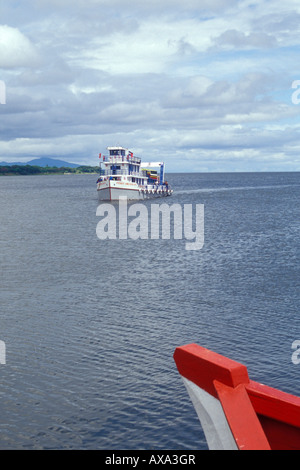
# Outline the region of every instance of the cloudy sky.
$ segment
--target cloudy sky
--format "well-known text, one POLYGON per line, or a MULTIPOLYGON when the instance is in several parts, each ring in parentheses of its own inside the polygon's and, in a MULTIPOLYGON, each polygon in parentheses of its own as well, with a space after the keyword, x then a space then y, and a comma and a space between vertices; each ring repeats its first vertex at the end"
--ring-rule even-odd
POLYGON ((0 0, 0 101, 0 161, 25 161, 43 156, 49 156, 77 163, 97 165, 99 152, 105 153, 107 146, 121 144, 146 160, 165 160, 168 171, 300 171, 300 106, 296 89, 291 87, 294 81, 300 80, 300 0, 36 0, 0 0), (2 96, 5 83, 5 104, 2 96))

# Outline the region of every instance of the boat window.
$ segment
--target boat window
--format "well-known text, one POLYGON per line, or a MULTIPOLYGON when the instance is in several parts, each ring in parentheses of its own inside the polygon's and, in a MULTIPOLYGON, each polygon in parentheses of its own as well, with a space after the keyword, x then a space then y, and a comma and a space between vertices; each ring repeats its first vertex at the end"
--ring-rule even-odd
POLYGON ((119 156, 117 155, 125 156, 125 150, 119 149, 112 149, 109 151, 111 156, 119 156))

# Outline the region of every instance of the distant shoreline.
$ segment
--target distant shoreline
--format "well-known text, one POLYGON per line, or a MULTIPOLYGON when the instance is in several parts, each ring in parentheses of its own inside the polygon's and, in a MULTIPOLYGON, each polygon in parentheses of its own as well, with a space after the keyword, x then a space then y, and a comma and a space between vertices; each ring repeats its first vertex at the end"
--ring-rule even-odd
POLYGON ((0 176, 13 176, 36 175, 50 175, 57 174, 61 175, 80 174, 99 174, 99 167, 84 166, 74 167, 51 167, 47 166, 43 167, 32 165, 21 165, 1 166, 0 164, 0 176))

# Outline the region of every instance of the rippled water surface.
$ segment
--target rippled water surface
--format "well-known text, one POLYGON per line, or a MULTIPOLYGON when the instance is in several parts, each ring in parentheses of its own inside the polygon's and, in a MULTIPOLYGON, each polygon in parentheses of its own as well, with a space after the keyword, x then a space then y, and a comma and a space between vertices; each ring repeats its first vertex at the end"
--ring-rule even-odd
POLYGON ((95 188, 95 175, 2 177, 0 181, 0 293, 0 340, 6 343, 6 364, 0 364, 0 449, 206 449, 205 439, 172 357, 175 347, 192 341, 246 364, 251 378, 294 394, 300 395, 300 367, 291 363, 292 342, 300 337, 299 302, 299 173, 247 174, 170 174, 167 179, 174 189, 174 195, 162 202, 183 204, 205 204, 205 243, 200 251, 186 251, 185 240, 99 240, 96 235, 96 210, 98 205, 95 188))

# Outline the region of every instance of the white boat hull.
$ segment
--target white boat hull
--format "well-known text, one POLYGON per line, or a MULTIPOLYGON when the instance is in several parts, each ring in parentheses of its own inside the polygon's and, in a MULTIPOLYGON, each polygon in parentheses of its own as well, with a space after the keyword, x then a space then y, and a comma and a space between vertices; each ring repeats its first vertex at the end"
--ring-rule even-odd
POLYGON ((127 197, 128 200, 140 200, 149 199, 167 196, 171 195, 172 191, 166 191, 151 189, 146 189, 140 188, 136 185, 129 188, 121 187, 115 183, 109 182, 105 184, 97 184, 98 201, 110 201, 119 200, 120 197, 127 197))
POLYGON ((183 381, 193 404, 205 435, 209 450, 238 450, 238 448, 231 431, 223 409, 219 400, 218 400, 208 393, 187 379, 183 377, 183 381))

